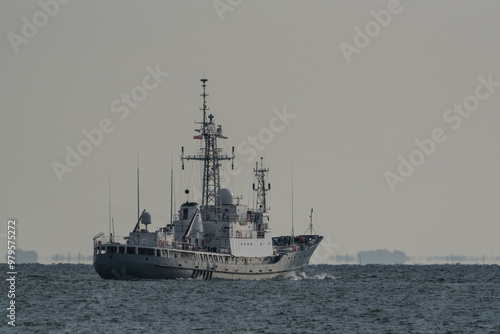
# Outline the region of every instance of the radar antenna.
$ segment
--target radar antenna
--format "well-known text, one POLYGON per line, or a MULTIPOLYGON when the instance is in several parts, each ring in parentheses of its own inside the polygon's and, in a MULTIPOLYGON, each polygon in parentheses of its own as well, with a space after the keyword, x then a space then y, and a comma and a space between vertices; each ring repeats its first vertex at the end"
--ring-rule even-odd
POLYGON ((314 234, 313 223, 313 208, 311 208, 310 217, 310 223, 308 231, 310 231, 311 236, 312 235, 314 234))
POLYGON ((217 139, 228 139, 222 133, 222 127, 214 123, 214 117, 211 113, 207 118, 206 114, 209 109, 206 102, 208 95, 206 88, 208 79, 201 79, 203 90, 201 96, 203 99, 203 105, 200 109, 203 113, 203 122, 195 122, 200 125, 200 129, 195 130, 201 134, 195 136, 194 139, 200 139, 204 140, 204 147, 199 150, 197 154, 193 155, 184 156, 184 147, 182 147, 182 169, 184 169, 184 160, 194 160, 203 161, 203 182, 202 207, 208 209, 213 208, 217 217, 221 214, 220 183, 220 172, 221 162, 225 160, 232 160, 232 169, 234 169, 234 147, 232 147, 232 155, 223 154, 222 149, 217 147, 217 139))
POLYGON ((266 198, 266 192, 271 190, 271 183, 266 186, 265 181, 266 174, 269 172, 269 168, 264 168, 263 163, 263 157, 261 157, 260 168, 258 162, 256 162, 256 166, 254 170, 257 181, 257 186, 254 182, 253 186, 253 190, 257 192, 257 204, 255 210, 263 212, 267 212, 268 210, 266 198))

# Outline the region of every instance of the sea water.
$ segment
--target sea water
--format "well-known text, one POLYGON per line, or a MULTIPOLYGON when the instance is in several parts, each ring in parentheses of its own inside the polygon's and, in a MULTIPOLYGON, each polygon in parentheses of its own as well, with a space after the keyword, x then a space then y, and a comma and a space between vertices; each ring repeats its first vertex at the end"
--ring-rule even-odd
MULTIPOLYGON (((8 325, 9 284, 4 280, 1 333, 500 333, 500 265, 312 265, 297 273, 289 274, 281 278, 261 281, 214 280, 146 280, 122 281, 101 279, 90 265, 57 264, 51 265, 30 264, 17 266, 15 290, 15 327, 8 325)), ((6 277, 7 265, 0 265, 6 277)))

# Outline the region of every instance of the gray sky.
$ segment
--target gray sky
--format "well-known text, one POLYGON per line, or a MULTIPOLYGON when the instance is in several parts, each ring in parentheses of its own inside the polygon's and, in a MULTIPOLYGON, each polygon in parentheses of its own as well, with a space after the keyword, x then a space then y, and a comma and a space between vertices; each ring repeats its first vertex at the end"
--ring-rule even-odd
MULTIPOLYGON (((339 255, 377 248, 398 249, 415 256, 454 254, 500 256, 499 191, 499 162, 500 48, 498 43, 500 2, 494 1, 294 1, 105 1, 72 1, 67 4, 44 0, 45 11, 37 1, 0 1, 0 96, 2 121, 0 125, 1 178, 0 209, 2 222, 12 217, 19 219, 18 247, 46 256, 56 253, 91 253, 93 235, 108 230, 108 170, 111 169, 112 211, 117 235, 126 235, 136 222, 136 155, 139 151, 141 170, 141 206, 151 212, 154 227, 164 226, 170 214, 170 166, 173 160, 176 177, 176 205, 185 200, 184 189, 196 190, 200 168, 189 164, 181 174, 179 157, 181 145, 191 154, 201 142, 192 139, 201 104, 199 79, 205 74, 208 80, 209 106, 228 137, 224 147, 235 146, 241 167, 229 183, 235 195, 249 199, 255 145, 270 167, 272 228, 274 235, 290 233, 291 165, 293 161, 296 234, 306 231, 310 207, 314 208, 315 231, 327 237, 329 248, 339 255), (67 148, 89 151, 83 130, 99 129, 102 123, 109 133, 95 137, 96 144, 77 166, 57 177, 53 162, 66 165, 67 148), (415 140, 425 141, 428 155, 419 152, 415 140), (399 168, 401 157, 419 166, 399 168), (435 128, 438 134, 432 145, 428 143, 435 128), (252 146, 250 137, 257 137, 257 144, 252 146)), ((0 235, 2 248, 6 248, 5 233, 0 235)))

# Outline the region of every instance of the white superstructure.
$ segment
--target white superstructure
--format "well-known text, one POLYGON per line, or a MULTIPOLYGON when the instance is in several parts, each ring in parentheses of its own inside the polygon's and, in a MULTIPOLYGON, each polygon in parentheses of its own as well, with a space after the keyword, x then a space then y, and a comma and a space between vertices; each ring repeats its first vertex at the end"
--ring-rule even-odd
POLYGON ((148 231, 148 226, 152 223, 150 215, 144 210, 140 216, 132 232, 122 240, 113 236, 105 237, 102 233, 94 236, 94 266, 100 277, 121 279, 138 278, 201 278, 208 279, 212 277, 254 279, 274 277, 285 272, 299 269, 308 263, 312 253, 323 238, 317 235, 310 235, 271 237, 270 216, 268 211, 266 197, 272 186, 266 183, 266 177, 269 169, 265 168, 262 158, 254 170, 257 182, 252 186, 257 195, 256 209, 251 209, 235 200, 231 191, 220 186, 220 169, 221 161, 234 161, 234 146, 231 155, 224 154, 218 146, 218 139, 226 139, 220 125, 216 125, 212 114, 207 116, 206 93, 206 79, 202 79, 203 119, 199 124, 195 138, 204 140, 204 146, 195 155, 184 155, 184 147, 181 156, 183 170, 185 161, 200 161, 203 165, 202 203, 188 202, 183 203, 171 223, 152 232, 148 231))

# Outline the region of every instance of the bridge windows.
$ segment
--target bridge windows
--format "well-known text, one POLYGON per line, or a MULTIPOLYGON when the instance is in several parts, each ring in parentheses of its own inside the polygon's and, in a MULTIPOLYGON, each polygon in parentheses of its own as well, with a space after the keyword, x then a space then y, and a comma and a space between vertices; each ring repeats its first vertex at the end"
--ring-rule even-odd
POLYGON ((110 254, 117 253, 117 247, 115 246, 108 246, 107 249, 107 253, 110 254))
POLYGON ((101 254, 105 254, 105 247, 97 247, 95 248, 94 249, 94 254, 97 255, 101 254))

